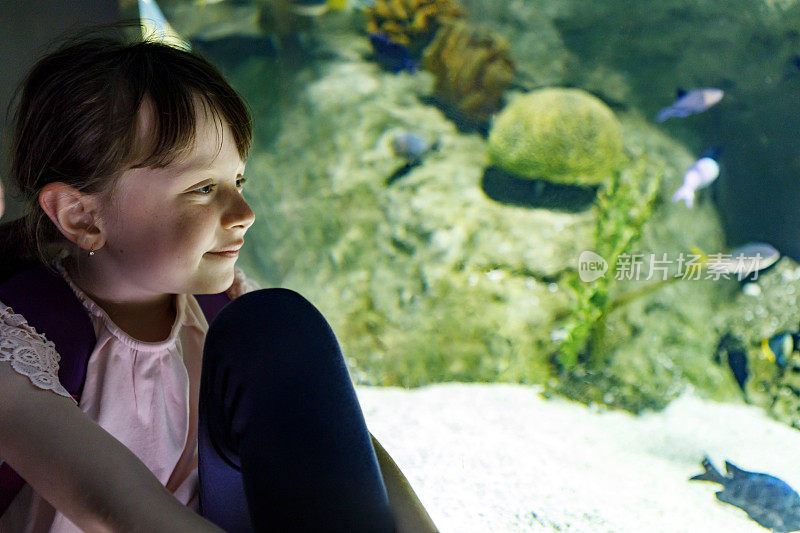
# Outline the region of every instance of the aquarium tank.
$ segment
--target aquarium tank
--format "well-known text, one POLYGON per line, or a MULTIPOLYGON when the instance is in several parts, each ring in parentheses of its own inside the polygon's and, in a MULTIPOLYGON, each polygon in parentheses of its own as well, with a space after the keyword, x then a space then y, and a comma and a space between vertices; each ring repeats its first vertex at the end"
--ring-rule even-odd
POLYGON ((369 421, 383 427, 388 449, 395 430, 415 452, 397 458, 441 531, 794 531, 800 529, 800 473, 795 458, 800 432, 800 1, 783 0, 119 0, 121 16, 142 18, 144 35, 196 52, 215 64, 249 104, 254 120, 254 143, 246 168, 245 196, 257 216, 236 264, 263 286, 296 289, 321 310, 336 333, 369 421), (450 469, 447 453, 462 461, 450 469), (380 407, 390 394, 395 407, 380 407))

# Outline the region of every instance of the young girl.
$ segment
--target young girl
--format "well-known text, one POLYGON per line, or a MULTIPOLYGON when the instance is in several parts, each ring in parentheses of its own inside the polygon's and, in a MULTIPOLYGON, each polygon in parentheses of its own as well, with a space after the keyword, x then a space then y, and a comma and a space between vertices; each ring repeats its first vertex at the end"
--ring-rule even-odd
MULTIPOLYGON (((214 67, 196 55, 153 42, 128 43, 120 37, 96 36, 68 43, 39 61, 24 81, 15 120, 11 175, 27 199, 28 255, 67 284, 91 322, 95 337, 78 404, 59 381, 59 356, 56 345, 0 300, 0 458, 26 482, 0 517, 0 531, 329 531, 435 531, 434 525, 396 465, 368 431, 336 340, 323 316, 303 297, 287 289, 259 289, 233 264, 255 217, 242 193, 245 166, 251 141, 251 121, 245 104, 214 67), (233 299, 209 325, 194 295, 223 293, 233 299)), ((25 257, 26 250, 0 250, 4 262, 25 257)), ((6 246, 21 239, 5 238, 6 246)))

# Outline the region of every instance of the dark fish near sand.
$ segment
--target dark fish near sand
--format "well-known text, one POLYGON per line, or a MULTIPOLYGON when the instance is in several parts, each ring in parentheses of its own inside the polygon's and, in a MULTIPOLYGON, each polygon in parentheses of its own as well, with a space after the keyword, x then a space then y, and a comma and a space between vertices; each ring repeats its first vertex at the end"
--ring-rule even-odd
POLYGON ((677 99, 672 105, 661 110, 656 117, 656 122, 662 122, 671 117, 676 117, 683 118, 704 111, 719 102, 725 93, 720 89, 710 88, 703 88, 701 89, 694 89, 687 92, 679 90, 679 95, 677 99))
POLYGON ((728 477, 722 475, 706 457, 702 462, 705 472, 689 479, 714 482, 722 485, 725 489, 715 493, 718 500, 738 507, 744 510, 750 518, 762 526, 775 532, 787 533, 800 530, 800 496, 788 484, 771 475, 745 471, 726 461, 726 471, 728 477))

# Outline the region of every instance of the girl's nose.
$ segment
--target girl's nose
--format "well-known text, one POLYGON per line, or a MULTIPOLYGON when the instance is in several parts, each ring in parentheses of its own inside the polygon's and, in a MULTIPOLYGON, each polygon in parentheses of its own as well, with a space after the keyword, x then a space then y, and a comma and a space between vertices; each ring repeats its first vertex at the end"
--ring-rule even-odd
POLYGON ((255 217, 254 213, 240 192, 236 192, 234 198, 226 211, 226 226, 234 227, 235 226, 243 226, 246 230, 254 223, 255 217))

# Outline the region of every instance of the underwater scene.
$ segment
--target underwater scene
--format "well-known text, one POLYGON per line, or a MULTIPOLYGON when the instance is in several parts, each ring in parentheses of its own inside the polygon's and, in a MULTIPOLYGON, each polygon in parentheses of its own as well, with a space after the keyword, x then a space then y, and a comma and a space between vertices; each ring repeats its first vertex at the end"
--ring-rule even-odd
POLYGON ((387 435, 399 430, 407 443, 425 442, 428 451, 406 456, 403 469, 442 531, 800 531, 800 470, 794 457, 800 441, 800 4, 794 0, 157 0, 120 0, 123 15, 141 17, 149 31, 209 58, 245 98, 253 112, 255 139, 246 170, 245 196, 257 215, 237 265, 264 286, 284 286, 300 292, 323 312, 340 342, 369 423, 387 435), (408 409, 423 397, 431 421, 418 420, 408 409))

